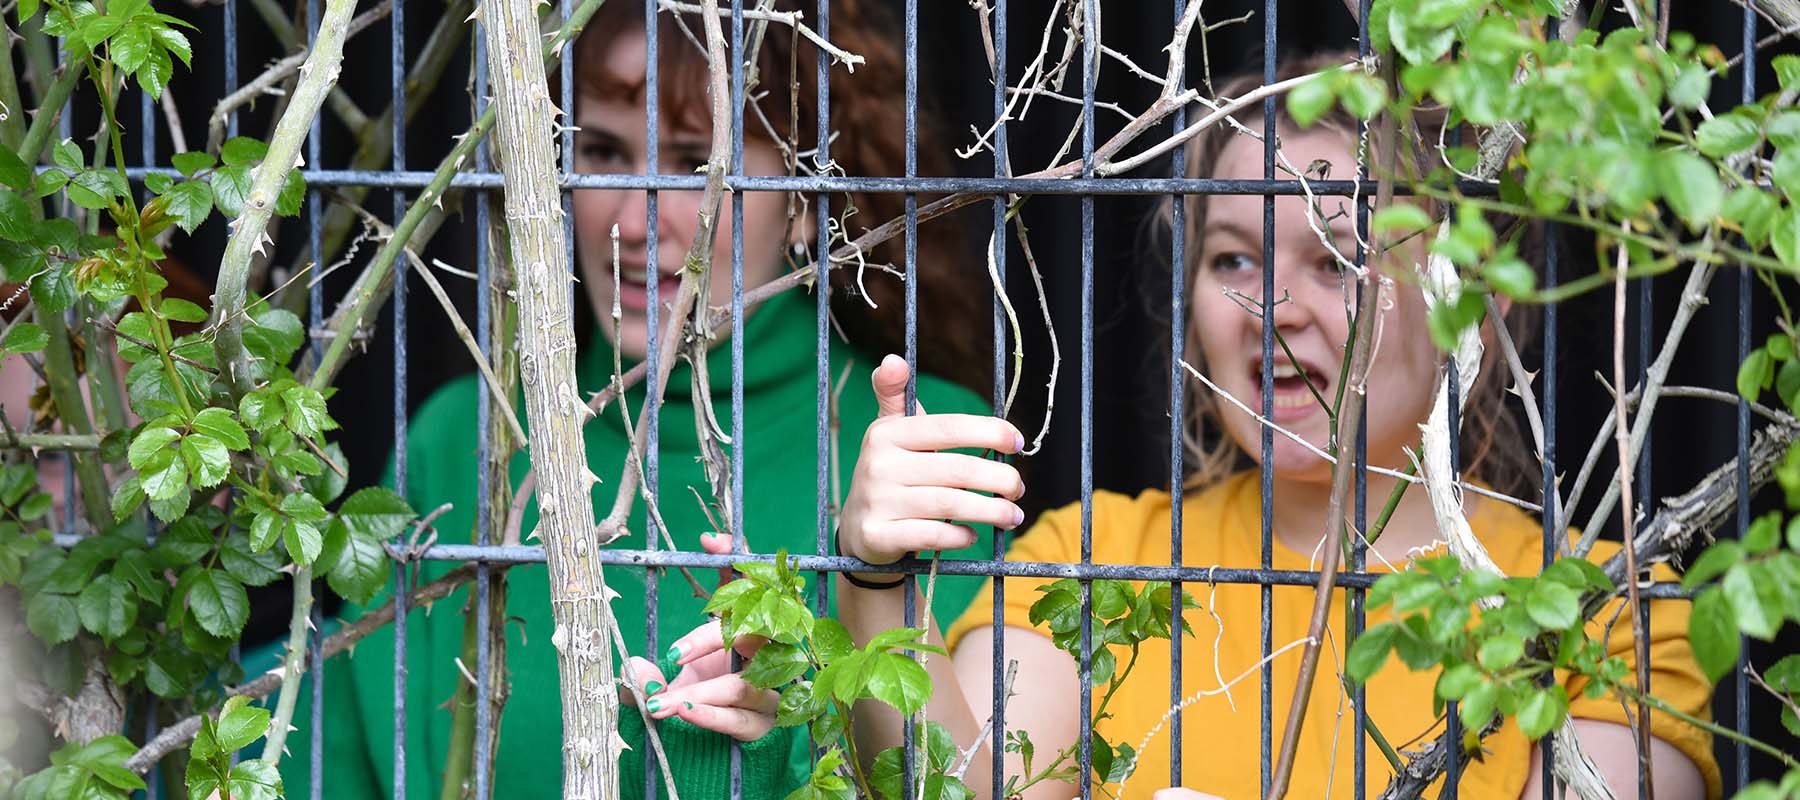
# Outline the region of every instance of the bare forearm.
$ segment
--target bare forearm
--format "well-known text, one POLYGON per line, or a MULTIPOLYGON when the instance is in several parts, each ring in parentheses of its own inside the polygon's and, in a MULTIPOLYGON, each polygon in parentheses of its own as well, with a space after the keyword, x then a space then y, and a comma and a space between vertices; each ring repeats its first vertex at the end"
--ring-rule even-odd
MULTIPOLYGON (((839 619, 858 642, 865 642, 882 631, 905 626, 902 589, 874 590, 855 587, 839 576, 836 580, 839 619)), ((925 713, 926 718, 944 726, 961 749, 978 737, 980 724, 963 692, 952 659, 931 654, 925 665, 931 679, 932 691, 925 713)), ((903 743, 902 716, 896 709, 881 703, 866 701, 857 705, 853 718, 853 731, 859 755, 867 768, 878 752, 903 743)), ((964 779, 980 798, 987 798, 991 785, 991 758, 984 747, 972 760, 964 779)), ((945 643, 937 624, 922 612, 913 625, 927 628, 929 643, 941 646, 945 643)))

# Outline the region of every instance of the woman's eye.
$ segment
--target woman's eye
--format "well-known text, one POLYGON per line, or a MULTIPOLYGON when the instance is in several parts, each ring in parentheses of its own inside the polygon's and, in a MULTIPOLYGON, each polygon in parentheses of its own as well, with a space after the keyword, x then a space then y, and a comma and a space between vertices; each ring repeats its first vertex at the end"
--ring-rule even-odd
POLYGON ((1219 272, 1238 272, 1258 269, 1257 263, 1246 255, 1239 253, 1225 253, 1213 257, 1208 265, 1211 270, 1219 272))
POLYGON ((587 143, 577 148, 577 155, 584 166, 605 166, 617 164, 623 159, 622 155, 614 145, 601 143, 587 143))

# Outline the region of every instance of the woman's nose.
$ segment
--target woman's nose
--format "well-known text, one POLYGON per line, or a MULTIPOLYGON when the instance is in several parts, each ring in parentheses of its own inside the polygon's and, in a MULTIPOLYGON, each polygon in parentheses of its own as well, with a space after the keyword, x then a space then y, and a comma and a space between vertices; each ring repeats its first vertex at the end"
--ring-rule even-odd
POLYGON ((622 190, 622 198, 615 223, 618 227, 621 244, 625 246, 642 246, 648 238, 648 192, 636 190, 622 190))

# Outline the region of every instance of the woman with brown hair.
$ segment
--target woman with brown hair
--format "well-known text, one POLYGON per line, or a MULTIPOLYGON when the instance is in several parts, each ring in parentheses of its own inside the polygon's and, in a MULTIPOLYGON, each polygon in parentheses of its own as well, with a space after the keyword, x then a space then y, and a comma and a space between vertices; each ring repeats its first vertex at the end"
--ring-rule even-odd
MULTIPOLYGON (((656 16, 656 103, 650 104, 643 2, 608 2, 575 45, 575 170, 579 173, 690 175, 707 160, 711 126, 704 56, 688 33, 700 24, 692 13, 665 10, 656 16), (646 122, 657 126, 653 164, 646 122)), ((814 552, 818 534, 816 487, 827 468, 840 471, 832 485, 847 484, 860 438, 846 437, 834 468, 815 463, 818 322, 814 294, 804 289, 780 294, 750 311, 744 323, 744 425, 725 446, 747 475, 740 528, 754 552, 814 552)), ((617 352, 627 367, 647 357, 651 301, 666 321, 686 255, 697 234, 700 191, 660 191, 652 215, 646 191, 582 188, 573 193, 575 242, 583 292, 596 323, 578 356, 579 390, 592 393, 608 384, 617 352), (618 295, 611 230, 618 228, 618 295)), ((749 709, 773 708, 773 696, 752 690, 720 662, 678 666, 673 652, 660 665, 637 661, 657 716, 660 736, 683 800, 728 797, 730 742, 743 741, 743 798, 779 798, 800 784, 810 770, 806 736, 788 728, 772 736, 749 709), (687 693, 678 706, 655 698, 666 681, 687 693)), ((511 684, 495 749, 494 797, 556 798, 563 747, 547 572, 539 565, 522 565, 507 573, 507 671, 511 684)), ((865 0, 833 1, 829 33, 831 43, 862 58, 853 75, 841 64, 829 70, 830 171, 855 177, 900 175, 905 157, 901 61, 890 20, 865 0)), ((394 780, 393 637, 367 638, 346 661, 329 663, 324 681, 329 727, 323 737, 330 798, 386 798, 394 780)), ((759 34, 751 105, 744 110, 742 165, 746 176, 790 175, 811 168, 817 146, 817 50, 787 26, 769 23, 759 34)), ((479 378, 468 376, 441 387, 418 411, 410 427, 406 497, 419 510, 455 503, 434 525, 443 542, 475 539, 479 378)), ((409 797, 438 797, 452 734, 446 701, 463 681, 464 617, 442 613, 414 619, 409 629, 405 778, 409 797)), ((951 233, 936 221, 918 229, 919 348, 925 369, 974 381, 983 374, 987 292, 951 268, 965 259, 951 233)), ((815 195, 739 190, 720 209, 708 302, 726 306, 731 288, 732 201, 742 205, 742 282, 747 291, 809 263, 817 242, 815 195)), ((903 346, 902 250, 895 241, 831 271, 833 330, 828 376, 833 380, 903 346)), ((693 492, 710 497, 694 427, 698 408, 687 363, 670 376, 660 412, 660 473, 654 493, 669 536, 682 548, 716 525, 693 492)), ((642 570, 611 569, 612 607, 627 645, 642 649, 653 618, 660 649, 705 621, 704 601, 671 574, 652 597, 642 570)), ((616 408, 584 426, 591 471, 610 480, 594 489, 595 508, 605 513, 630 441, 616 408)), ((903 213, 901 195, 850 192, 829 197, 830 232, 839 243, 903 213)), ((622 708, 620 729, 630 750, 619 758, 623 796, 642 796, 644 734, 639 712, 622 708)), ((986 414, 989 403, 948 379, 920 376, 917 395, 933 407, 986 414)), ((877 416, 876 399, 855 381, 835 401, 840 428, 858 432, 877 416)), ((732 372, 729 348, 720 340, 707 357, 711 399, 726 423, 732 372)), ((958 613, 979 588, 978 581, 944 579, 934 602, 940 616, 958 613)), ((296 734, 285 777, 289 796, 305 796, 308 736, 296 734)), ((634 550, 649 548, 641 502, 624 537, 610 546, 634 550)), ((921 175, 941 169, 926 125, 917 148, 921 175)), ((705 550, 728 550, 726 536, 701 537, 705 550)), ((529 464, 521 453, 512 461, 514 487, 529 464)), ((812 10, 809 2, 783 1, 777 11, 812 10)), ((644 406, 642 387, 627 396, 633 414, 644 406)), ((528 537, 537 519, 533 505, 522 519, 528 537)), ((448 564, 431 564, 425 580, 447 571, 448 564)))

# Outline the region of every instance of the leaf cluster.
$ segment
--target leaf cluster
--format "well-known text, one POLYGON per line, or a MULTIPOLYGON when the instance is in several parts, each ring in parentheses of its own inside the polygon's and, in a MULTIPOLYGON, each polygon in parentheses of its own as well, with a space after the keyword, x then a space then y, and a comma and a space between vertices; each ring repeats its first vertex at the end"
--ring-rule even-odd
POLYGON ((1452 700, 1469 739, 1475 739, 1498 716, 1515 717, 1526 736, 1536 740, 1555 729, 1567 716, 1569 697, 1563 685, 1544 682, 1557 669, 1584 676, 1586 695, 1599 697, 1626 677, 1629 665, 1586 634, 1584 609, 1589 598, 1609 596, 1615 588, 1605 572, 1581 558, 1559 558, 1536 577, 1502 577, 1480 569, 1466 569, 1454 554, 1416 560, 1406 569, 1380 578, 1367 595, 1370 610, 1392 605, 1395 619, 1372 626, 1355 638, 1346 655, 1346 675, 1363 684, 1395 657, 1412 671, 1437 670, 1433 706, 1439 711, 1452 700))

